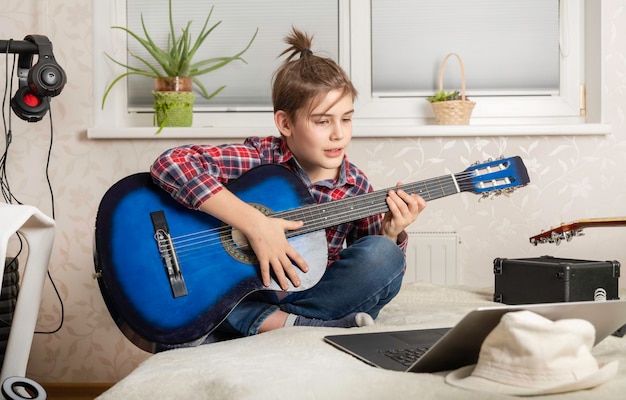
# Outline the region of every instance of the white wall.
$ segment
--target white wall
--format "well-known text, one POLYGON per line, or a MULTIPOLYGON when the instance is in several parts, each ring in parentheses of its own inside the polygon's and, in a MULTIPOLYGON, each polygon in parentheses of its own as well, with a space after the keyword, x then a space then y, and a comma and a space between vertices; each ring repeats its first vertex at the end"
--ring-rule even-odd
MULTIPOLYGON (((492 260, 496 257, 528 257, 546 254, 565 257, 626 261, 626 228, 589 229, 586 236, 560 246, 531 247, 527 239, 552 225, 584 218, 626 216, 626 100, 624 96, 626 89, 626 0, 605 0, 608 12, 604 27, 605 98, 609 122, 613 124, 613 134, 608 136, 572 137, 501 137, 415 138, 393 139, 385 138, 355 139, 350 150, 350 159, 365 170, 378 188, 395 185, 397 181, 419 180, 465 169, 471 162, 501 155, 522 157, 528 167, 532 183, 509 197, 478 202, 478 196, 462 194, 431 202, 412 230, 458 231, 461 239, 458 256, 463 284, 479 286, 493 285, 492 260)), ((41 382, 111 382, 123 377, 148 355, 134 347, 117 329, 106 310, 96 283, 93 279, 92 242, 95 213, 101 196, 115 181, 134 172, 146 170, 154 158, 164 149, 184 142, 171 140, 88 140, 85 133, 92 119, 92 28, 91 0, 5 0, 0 7, 0 39, 21 39, 29 33, 45 33, 53 41, 55 55, 68 74, 68 83, 62 94, 53 100, 54 136, 50 173, 56 204, 57 235, 50 270, 62 296, 65 309, 65 323, 61 331, 52 335, 36 335, 29 365, 29 376, 41 382), (49 20, 38 20, 40 7, 47 7, 49 20)), ((51 137, 48 119, 38 124, 27 124, 13 117, 13 135, 8 172, 13 191, 22 202, 35 205, 50 215, 50 198, 45 178, 46 156, 51 137)), ((51 285, 46 282, 37 330, 51 330, 58 326, 60 307, 51 285)))

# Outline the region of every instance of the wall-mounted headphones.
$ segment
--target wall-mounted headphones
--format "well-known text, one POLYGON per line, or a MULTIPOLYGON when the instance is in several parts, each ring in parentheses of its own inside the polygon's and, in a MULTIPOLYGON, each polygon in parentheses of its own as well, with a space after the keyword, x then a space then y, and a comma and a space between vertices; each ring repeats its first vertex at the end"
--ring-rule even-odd
POLYGON ((38 59, 36 65, 32 65, 33 53, 20 53, 18 61, 18 71, 19 87, 11 102, 11 106, 16 115, 27 122, 36 122, 41 120, 49 109, 50 98, 59 95, 66 82, 66 76, 64 70, 56 63, 52 49, 52 44, 46 36, 40 35, 27 35, 24 40, 34 43, 37 47, 38 59))

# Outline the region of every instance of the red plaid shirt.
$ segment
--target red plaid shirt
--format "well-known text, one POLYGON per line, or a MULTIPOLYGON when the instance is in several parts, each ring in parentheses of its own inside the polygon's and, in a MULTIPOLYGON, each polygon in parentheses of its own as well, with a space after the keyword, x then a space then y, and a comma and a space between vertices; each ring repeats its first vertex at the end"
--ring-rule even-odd
MULTIPOLYGON (((328 180, 312 183, 298 163, 282 137, 270 137, 264 138, 250 137, 241 144, 231 144, 214 146, 194 145, 181 146, 168 150, 159 157, 151 167, 151 173, 155 183, 164 189, 177 201, 189 208, 196 209, 206 200, 223 189, 224 185, 256 166, 270 163, 283 165, 295 173, 308 188, 316 203, 321 203, 371 192, 373 188, 363 172, 345 158, 340 170, 339 178, 333 181, 328 180)), ((361 237, 380 234, 382 215, 375 215, 370 217, 326 229, 329 264, 338 258, 338 254, 345 244, 349 245, 361 237)), ((405 251, 407 242, 406 238, 399 246, 405 251)))

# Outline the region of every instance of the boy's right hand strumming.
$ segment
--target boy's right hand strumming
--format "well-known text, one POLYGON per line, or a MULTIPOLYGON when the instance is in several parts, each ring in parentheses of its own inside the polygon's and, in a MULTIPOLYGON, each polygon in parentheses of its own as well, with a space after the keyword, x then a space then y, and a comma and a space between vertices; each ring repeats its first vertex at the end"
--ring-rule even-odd
POLYGON ((280 287, 286 291, 289 287, 288 280, 296 287, 300 285, 300 280, 296 271, 296 267, 304 272, 308 272, 308 266, 302 257, 288 241, 285 235, 285 231, 297 229, 303 227, 303 222, 268 217, 255 208, 244 202, 227 189, 223 189, 204 202, 198 209, 215 217, 243 233, 253 250, 259 261, 262 282, 266 286, 270 285, 272 271, 280 287))
POLYGON ((264 286, 269 286, 271 271, 273 271, 276 279, 282 289, 286 291, 289 287, 287 280, 288 278, 296 288, 300 285, 300 280, 295 268, 294 264, 304 272, 308 272, 308 267, 305 261, 297 251, 291 245, 287 240, 284 232, 297 229, 303 227, 303 222, 268 217, 259 212, 259 217, 242 229, 242 233, 246 236, 259 262, 262 280, 264 286))

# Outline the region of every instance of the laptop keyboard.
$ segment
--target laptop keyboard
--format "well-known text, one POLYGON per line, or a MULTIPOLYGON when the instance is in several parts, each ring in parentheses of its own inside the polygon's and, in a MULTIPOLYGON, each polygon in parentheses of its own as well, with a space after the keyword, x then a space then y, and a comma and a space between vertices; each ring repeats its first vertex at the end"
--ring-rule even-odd
POLYGON ((407 367, 411 366, 415 361, 425 353, 428 349, 426 346, 421 348, 410 348, 387 350, 380 350, 380 353, 402 364, 407 367))

